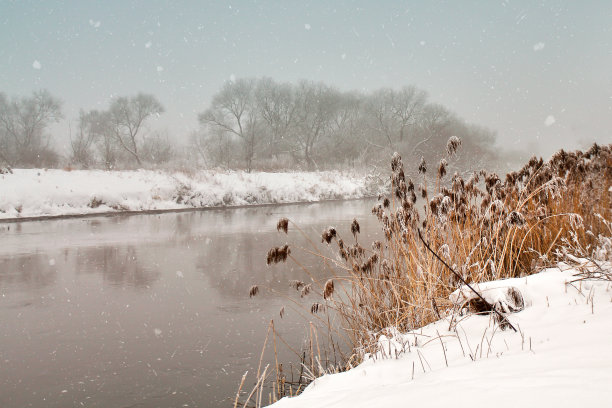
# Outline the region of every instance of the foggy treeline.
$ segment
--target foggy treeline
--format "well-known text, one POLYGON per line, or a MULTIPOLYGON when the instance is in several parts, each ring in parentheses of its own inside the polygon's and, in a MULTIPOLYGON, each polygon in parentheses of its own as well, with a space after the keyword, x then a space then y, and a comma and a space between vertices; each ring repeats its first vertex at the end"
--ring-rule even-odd
POLYGON ((298 168, 309 170, 366 166, 386 163, 391 153, 398 150, 408 162, 418 162, 422 156, 428 161, 438 158, 450 136, 457 136, 464 142, 458 166, 481 167, 494 159, 495 134, 490 130, 466 123, 443 106, 429 102, 425 92, 413 86, 406 86, 398 90, 384 88, 370 93, 343 92, 325 84, 303 80, 295 84, 277 82, 269 78, 245 78, 227 82, 213 97, 209 107, 198 115, 199 129, 191 134, 186 146, 165 132, 151 131, 148 125, 152 118, 164 113, 164 108, 155 96, 146 94, 113 99, 106 110, 81 111, 78 118, 70 122, 68 152, 62 155, 56 151, 49 130, 50 125, 63 119, 60 100, 43 90, 21 98, 7 96, 0 92, 0 161, 11 167, 56 167, 95 168, 114 169, 157 166, 161 164, 228 169, 263 170, 298 168))

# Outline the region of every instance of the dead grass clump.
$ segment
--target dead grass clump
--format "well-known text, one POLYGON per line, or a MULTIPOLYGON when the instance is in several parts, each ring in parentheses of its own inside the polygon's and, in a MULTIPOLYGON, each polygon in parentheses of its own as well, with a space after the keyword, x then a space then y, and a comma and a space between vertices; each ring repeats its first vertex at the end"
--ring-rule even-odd
MULTIPOLYGON (((461 141, 453 136, 448 142, 434 180, 427 180, 427 166, 423 158, 414 171, 418 186, 406 175, 401 157, 396 152, 391 159, 391 191, 371 210, 380 223, 385 239, 373 243, 369 250, 357 243, 359 225, 355 219, 351 227, 354 243, 349 245, 333 226, 323 231, 322 242, 337 246, 337 258, 318 254, 330 269, 331 278, 323 282, 312 278, 310 283, 291 284, 303 297, 312 291, 320 300, 305 307, 327 333, 335 352, 343 341, 351 352, 331 366, 333 370, 348 369, 366 355, 377 351, 378 334, 391 327, 402 332, 421 327, 452 312, 454 305, 448 301, 449 295, 461 285, 528 275, 542 267, 566 258, 570 247, 583 255, 603 259, 612 257, 611 225, 612 145, 601 146, 594 144, 589 150, 572 152, 559 151, 548 161, 533 156, 522 168, 503 177, 483 170, 472 174, 466 180, 457 173, 447 179, 448 163, 460 147, 461 141)), ((309 361, 301 356, 303 366, 308 368, 312 377, 325 373, 320 352, 316 363, 316 332, 311 332, 309 352, 314 356, 309 361)), ((474 299, 474 307, 509 312, 523 308, 522 299, 509 291, 507 306, 481 305, 474 299)), ((272 387, 271 401, 298 392, 304 385, 300 382, 297 388, 284 388, 284 394, 277 385, 272 387)), ((268 255, 268 264, 280 259, 274 247, 268 255)), ((513 326, 499 312, 500 328, 513 326)), ((278 230, 286 233, 286 223, 279 222, 278 230)))

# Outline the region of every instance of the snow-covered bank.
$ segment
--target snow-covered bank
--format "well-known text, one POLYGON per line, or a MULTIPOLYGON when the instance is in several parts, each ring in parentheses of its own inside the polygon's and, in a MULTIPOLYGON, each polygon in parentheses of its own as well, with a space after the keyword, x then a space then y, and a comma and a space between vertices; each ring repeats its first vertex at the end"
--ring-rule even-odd
POLYGON ((134 171, 111 171, 81 170, 75 171, 28 169, 14 169, 12 173, 0 174, 0 219, 99 213, 117 211, 141 211, 279 203, 310 202, 333 199, 354 199, 377 194, 377 185, 370 178, 332 171, 326 172, 256 173, 199 171, 192 174, 142 170, 134 171))
MULTIPOLYGON (((325 407, 478 407, 491 405, 497 407, 569 407, 584 406, 601 407, 610 406, 612 399, 612 352, 612 282, 608 280, 586 280, 569 283, 577 278, 578 269, 562 264, 529 277, 487 283, 478 286, 488 301, 506 300, 507 287, 515 287, 522 295, 524 310, 508 315, 511 323, 520 330, 516 333, 510 330, 501 331, 489 316, 470 315, 459 318, 457 323, 452 325, 450 316, 409 334, 390 333, 380 339, 382 352, 347 372, 322 377, 316 380, 297 398, 285 398, 272 406, 278 408, 325 407)), ((600 264, 608 273, 612 272, 612 263, 600 264)))

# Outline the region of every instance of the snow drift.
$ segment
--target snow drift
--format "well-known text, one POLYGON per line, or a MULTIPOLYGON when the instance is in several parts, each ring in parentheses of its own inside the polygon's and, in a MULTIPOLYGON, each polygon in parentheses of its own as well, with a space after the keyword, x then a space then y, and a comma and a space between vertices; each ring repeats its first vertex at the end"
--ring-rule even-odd
MULTIPOLYGON (((612 263, 595 265, 582 259, 582 265, 572 268, 564 264, 527 277, 485 283, 477 286, 487 301, 511 309, 507 303, 516 296, 508 296, 509 288, 521 292, 522 311, 506 315, 518 331, 501 330, 490 315, 465 315, 445 318, 413 332, 399 333, 391 329, 379 337, 380 351, 358 366, 346 372, 317 378, 299 397, 285 398, 274 404, 273 408, 410 406, 437 407, 474 407, 492 405, 499 407, 543 407, 608 406, 612 398, 612 355, 609 351, 612 337, 612 263), (584 273, 587 269, 592 272, 600 270, 599 279, 586 279, 584 273)), ((461 289, 453 294, 454 300, 470 300, 470 290, 461 289)))
POLYGON ((133 171, 112 171, 83 170, 73 171, 30 169, 14 169, 13 173, 0 174, 0 219, 99 213, 121 211, 169 210, 176 209, 317 201, 335 199, 350 199, 366 197, 377 193, 377 184, 372 178, 331 171, 323 172, 259 173, 201 171, 191 174, 143 170, 133 171))

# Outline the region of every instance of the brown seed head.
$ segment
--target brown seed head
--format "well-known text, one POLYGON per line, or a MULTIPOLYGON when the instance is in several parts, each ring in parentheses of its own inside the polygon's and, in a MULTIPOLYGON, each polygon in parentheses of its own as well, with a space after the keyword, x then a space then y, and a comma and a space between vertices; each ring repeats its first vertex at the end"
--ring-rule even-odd
POLYGON ((289 286, 299 291, 305 284, 303 281, 297 280, 292 280, 289 282, 289 286))
POLYGON ((456 136, 451 136, 448 141, 447 144, 446 149, 449 156, 450 157, 451 157, 456 154, 457 151, 461 144, 461 140, 456 136))
POLYGON ((249 297, 251 297, 256 296, 259 292, 259 287, 256 285, 252 285, 249 291, 249 297))
POLYGON ((330 243, 332 239, 336 237, 337 235, 336 229, 333 227, 328 227, 328 229, 323 232, 322 235, 322 241, 320 242, 325 242, 328 244, 330 243))
POLYGON ((448 164, 446 160, 447 159, 442 159, 439 164, 438 171, 438 176, 439 178, 443 178, 446 174, 446 171, 448 164))
POLYGON ((313 303, 311 307, 311 314, 315 314, 325 309, 325 307, 323 304, 316 302, 317 303, 313 303))
POLYGON ((508 216, 506 222, 509 227, 514 226, 518 227, 522 227, 525 223, 525 219, 523 215, 519 212, 515 211, 512 211, 508 216))
POLYGON ((419 173, 424 174, 426 173, 427 169, 426 163, 424 157, 422 156, 420 161, 418 169, 419 173))
POLYGON ((277 231, 282 231, 287 234, 288 230, 288 225, 289 221, 288 219, 283 217, 284 218, 280 218, 277 224, 277 231))
POLYGON ((354 219, 351 225, 351 230, 352 234, 356 237, 357 234, 360 233, 360 226, 357 220, 355 219, 354 219))
POLYGON ((334 292, 334 283, 332 279, 329 279, 325 284, 324 289, 323 296, 326 300, 331 298, 334 292))
POLYGON ((267 255, 267 265, 274 264, 281 262, 285 262, 290 254, 292 252, 287 244, 282 247, 275 247, 270 249, 267 255))

